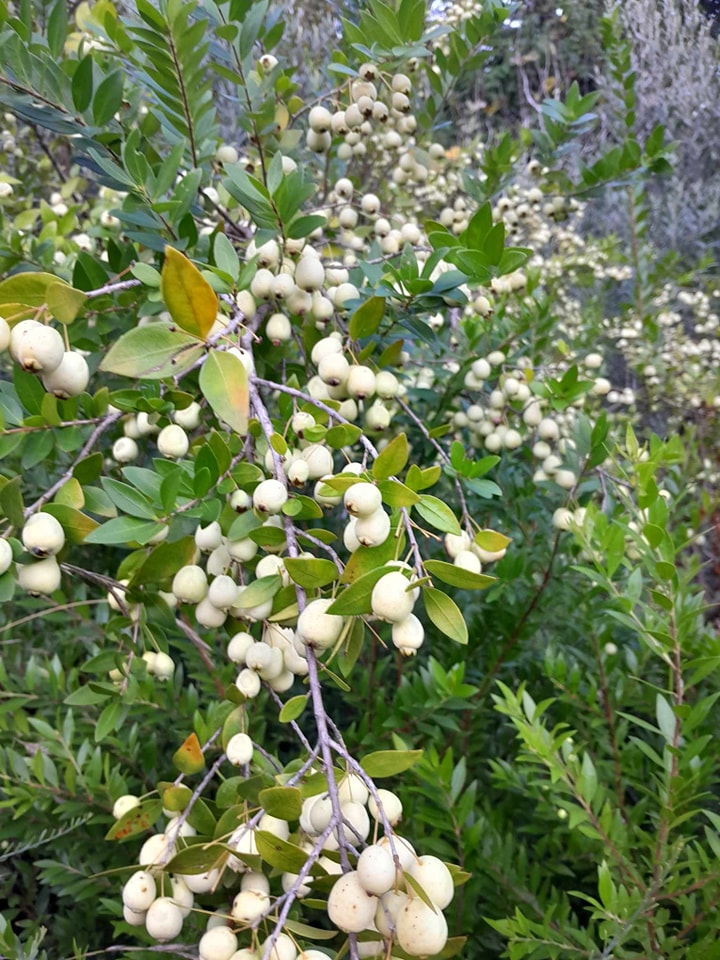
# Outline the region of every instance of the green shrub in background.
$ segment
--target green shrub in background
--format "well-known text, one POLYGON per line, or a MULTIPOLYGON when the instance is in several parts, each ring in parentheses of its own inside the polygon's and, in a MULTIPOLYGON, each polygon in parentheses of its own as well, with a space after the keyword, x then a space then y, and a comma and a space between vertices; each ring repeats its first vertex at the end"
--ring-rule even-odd
POLYGON ((602 22, 619 139, 588 159, 584 145, 602 101, 574 85, 543 104, 536 129, 468 143, 435 121, 506 43, 506 6, 492 2, 427 11, 422 0, 371 1, 329 39, 312 97, 283 45, 284 17, 270 3, 267 2, 7 5, 0 30, 0 100, 5 110, 0 181, 1 484, 0 955, 10 958, 198 956, 203 960, 319 960, 323 957, 701 958, 715 956, 720 814, 715 795, 715 678, 720 659, 709 609, 716 495, 717 292, 687 265, 654 257, 645 184, 673 171, 664 129, 636 130, 634 76, 618 18, 602 22), (632 241, 592 236, 593 203, 611 193, 627 201, 632 241))

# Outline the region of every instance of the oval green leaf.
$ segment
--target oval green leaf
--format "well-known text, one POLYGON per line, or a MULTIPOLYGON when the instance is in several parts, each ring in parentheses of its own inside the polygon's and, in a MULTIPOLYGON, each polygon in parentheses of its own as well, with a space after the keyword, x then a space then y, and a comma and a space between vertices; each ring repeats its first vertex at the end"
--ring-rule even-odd
POLYGON ((460 644, 468 644, 468 629, 461 612, 453 600, 445 594, 438 590, 426 587, 423 591, 425 608, 429 618, 442 633, 460 644))

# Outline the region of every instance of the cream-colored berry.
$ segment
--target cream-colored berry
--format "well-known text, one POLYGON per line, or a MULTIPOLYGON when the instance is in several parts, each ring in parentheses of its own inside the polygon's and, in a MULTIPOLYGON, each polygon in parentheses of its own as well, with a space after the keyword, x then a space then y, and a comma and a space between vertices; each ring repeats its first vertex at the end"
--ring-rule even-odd
POLYGON ((296 631, 296 635, 302 643, 320 650, 326 649, 334 644, 340 638, 345 622, 343 617, 327 613, 327 609, 332 605, 333 600, 320 598, 310 601, 299 616, 296 631))
POLYGON ((49 513, 39 512, 29 516, 22 530, 22 542, 26 549, 36 557, 46 557, 53 556, 61 550, 65 543, 65 534, 62 526, 56 518, 49 513))
POLYGON ((162 429, 158 435, 157 440, 158 449, 162 456, 172 459, 179 459, 183 457, 187 454, 189 447, 189 439, 183 428, 176 424, 170 424, 162 429))
POLYGON ((34 320, 24 320, 15 325, 11 331, 9 349, 11 356, 24 370, 34 373, 49 374, 59 367, 65 354, 65 348, 62 336, 56 329, 34 320))
POLYGON ((43 385, 47 391, 62 399, 78 396, 84 391, 88 384, 90 376, 89 368, 84 356, 75 351, 66 351, 60 363, 54 370, 43 373, 42 378, 43 385))
POLYGON ((394 571, 383 575, 375 585, 371 594, 371 606, 374 614, 382 619, 395 623, 405 620, 412 612, 414 601, 413 593, 408 589, 410 585, 408 580, 402 573, 394 571))
POLYGON ((151 937, 162 942, 175 939, 181 933, 184 917, 181 909, 170 897, 162 897, 155 900, 148 909, 145 919, 146 930, 151 937))
POLYGON ((368 893, 362 885, 356 871, 352 871, 340 876, 335 883, 329 895, 327 907, 329 918, 334 925, 345 932, 359 933, 372 927, 378 901, 376 897, 368 893))

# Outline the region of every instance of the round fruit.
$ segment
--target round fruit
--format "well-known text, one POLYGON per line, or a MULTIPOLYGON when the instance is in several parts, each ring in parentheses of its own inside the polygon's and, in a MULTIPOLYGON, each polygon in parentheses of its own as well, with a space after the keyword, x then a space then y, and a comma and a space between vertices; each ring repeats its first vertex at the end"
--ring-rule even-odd
POLYGON ((175 575, 172 585, 172 592, 180 602, 198 603, 207 596, 208 589, 207 576, 202 567, 194 564, 183 566, 175 575))
MULTIPOLYGON (((454 895, 454 886, 451 874, 446 865, 437 857, 430 855, 423 855, 413 862, 408 871, 412 877, 416 879, 431 901, 442 910, 450 904, 454 895)), ((411 897, 415 894, 411 888, 408 892, 411 897)))
POLYGON ((42 377, 42 383, 46 390, 61 399, 78 396, 85 390, 89 382, 90 374, 87 362, 81 354, 75 351, 66 351, 59 365, 53 371, 44 373, 42 377))
POLYGON ((5 538, 0 538, 0 575, 6 572, 10 567, 13 561, 13 552, 10 544, 5 538))
POLYGON ((359 881, 367 893, 379 896, 389 891, 395 883, 396 873, 395 863, 387 849, 376 845, 369 845, 360 855, 357 865, 357 873, 359 881))
POLYGON ((57 519, 48 513, 38 512, 29 517, 22 530, 22 542, 26 549, 36 557, 48 557, 53 556, 61 550, 65 542, 65 536, 63 528, 57 519))
POLYGON ((118 820, 128 812, 140 805, 140 799, 134 795, 127 794, 119 796, 114 803, 112 813, 113 817, 118 820))
POLYGON ((134 439, 124 436, 115 441, 112 447, 112 457, 119 463, 124 463, 134 461, 139 455, 139 449, 137 444, 134 439))
POLYGON ((393 571, 380 578, 372 590, 371 599, 371 606, 374 614, 378 617, 387 621, 395 623, 407 619, 411 613, 414 605, 414 598, 412 592, 408 589, 410 585, 408 580, 402 573, 393 571))
POLYGON ((192 892, 181 877, 171 877, 172 900, 180 909, 184 918, 188 916, 194 904, 194 897, 192 892))
POLYGON ((412 956, 424 957, 433 956, 443 949, 447 941, 448 932, 446 919, 440 910, 434 911, 418 898, 410 898, 403 906, 399 912, 396 923, 396 935, 401 948, 412 956))
POLYGON ((354 527, 354 535, 360 545, 371 547, 384 543, 389 535, 391 526, 390 517, 384 510, 379 509, 368 516, 358 517, 354 527))
POLYGON ((189 439, 183 428, 176 424, 170 424, 162 429, 157 438, 157 444, 159 452, 165 457, 172 459, 179 459, 183 457, 187 454, 189 447, 189 439))
POLYGON ((146 928, 150 936, 159 941, 166 941, 174 939, 179 935, 182 929, 184 917, 181 908, 168 897, 161 897, 154 901, 148 909, 145 920, 146 928))
POLYGON ((157 893, 155 880, 149 872, 142 870, 134 872, 123 887, 122 896, 123 903, 130 909, 136 912, 146 912, 156 898, 157 893))
POLYGON ((12 358, 27 372, 48 374, 58 368, 65 354, 64 342, 60 333, 53 328, 34 320, 25 320, 14 326, 11 332, 9 347, 12 358))
POLYGON ((234 920, 243 923, 251 923, 259 918, 266 912, 270 905, 270 899, 266 893, 247 890, 239 892, 234 899, 231 911, 231 915, 234 920))
MULTIPOLYGON (((392 792, 385 789, 377 789, 378 798, 385 816, 390 825, 394 826, 401 820, 403 808, 400 798, 392 792)), ((381 820, 380 813, 375 797, 370 795, 368 802, 368 811, 375 820, 381 820)))
POLYGON ((288 493, 284 484, 278 480, 274 479, 267 479, 258 484, 253 493, 253 503, 255 508, 260 512, 273 515, 279 513, 288 499, 288 493))
POLYGON ((411 613, 403 620, 394 623, 392 629, 392 640, 394 645, 403 655, 408 656, 414 655, 422 645, 424 640, 424 628, 422 623, 415 615, 411 613))
POLYGON ((0 352, 6 350, 10 341, 11 330, 9 325, 4 317, 0 317, 0 352))
POLYGON ((251 739, 246 733, 238 733, 231 737, 226 747, 226 755, 230 763, 236 766, 240 766, 249 763, 252 759, 254 747, 251 739))
POLYGON ((181 409, 175 410, 172 415, 173 419, 178 425, 187 430, 195 430, 200 424, 202 410, 199 403, 193 401, 186 407, 181 409))
POLYGON ((203 552, 211 552, 221 545, 223 538, 222 531, 220 525, 216 520, 204 527, 200 525, 196 528, 194 537, 196 546, 203 552))
POLYGON ((352 516, 361 517, 369 517, 382 507, 382 495, 379 489, 374 484, 367 482, 359 482, 347 489, 344 495, 344 504, 346 509, 352 516))
POLYGON ((37 596, 51 594, 60 587, 61 579, 61 571, 55 557, 50 557, 30 564, 19 565, 17 570, 18 585, 32 595, 37 596))
POLYGON ((343 629, 345 621, 343 617, 326 613, 333 602, 331 599, 316 599, 309 602, 298 618, 296 636, 306 645, 322 651, 333 645, 339 638, 343 629))
POLYGON ((234 602, 237 597, 238 585, 231 576, 223 574, 216 577, 212 582, 209 587, 207 598, 213 606, 221 610, 227 610, 234 602))
POLYGON ((367 893, 360 881, 356 871, 351 871, 338 878, 329 895, 327 906, 328 915, 332 923, 340 929, 348 933, 357 933, 371 928, 378 902, 376 897, 367 893))

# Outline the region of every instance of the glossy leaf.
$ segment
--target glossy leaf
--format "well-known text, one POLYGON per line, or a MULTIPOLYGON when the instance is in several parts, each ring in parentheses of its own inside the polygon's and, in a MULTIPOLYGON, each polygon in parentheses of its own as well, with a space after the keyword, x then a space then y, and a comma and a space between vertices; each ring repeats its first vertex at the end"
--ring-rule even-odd
POLYGON ((206 338, 215 322, 219 307, 217 295, 198 269, 188 258, 173 247, 167 246, 165 250, 165 259, 162 270, 161 290, 164 302, 173 320, 181 329, 202 339, 206 338))
POLYGON ((426 611, 429 618, 442 633, 460 644, 468 644, 468 629, 461 612, 453 600, 445 594, 438 590, 430 588, 425 588, 422 593, 426 611))
POLYGON ((224 421, 240 435, 246 435, 248 430, 249 398, 246 370, 241 360, 236 355, 223 351, 212 350, 208 355, 201 369, 199 383, 203 394, 217 416, 224 421))

